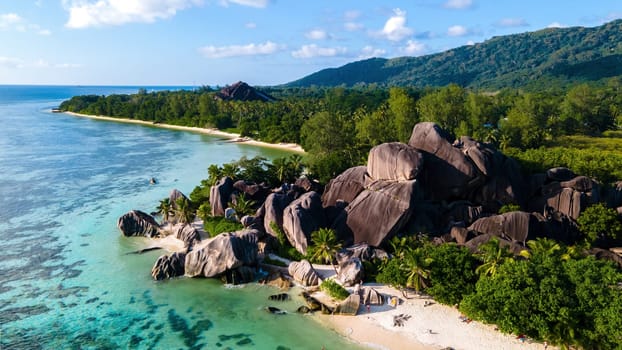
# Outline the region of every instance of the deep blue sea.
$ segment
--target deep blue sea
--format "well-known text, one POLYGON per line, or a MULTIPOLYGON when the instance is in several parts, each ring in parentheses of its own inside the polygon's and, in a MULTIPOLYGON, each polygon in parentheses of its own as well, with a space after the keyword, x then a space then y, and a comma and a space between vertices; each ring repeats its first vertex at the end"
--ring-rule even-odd
MULTIPOLYGON (((277 306, 288 311, 288 315, 273 315, 264 311, 269 296, 279 291, 253 283, 240 287, 228 288, 216 280, 180 278, 162 282, 154 282, 150 275, 151 267, 162 251, 155 251, 139 255, 126 253, 145 247, 148 243, 145 238, 124 238, 116 227, 117 218, 133 208, 150 212, 174 187, 188 194, 201 179, 207 177, 208 165, 261 155, 271 158, 285 155, 277 151, 226 142, 209 136, 137 125, 94 120, 50 113, 51 109, 73 95, 123 93, 136 93, 137 87, 0 86, 0 349, 322 349, 359 349, 336 334, 321 327, 312 317, 294 313, 302 301, 293 294, 293 300, 277 306), (157 185, 148 184, 151 177, 157 178, 157 185)), ((145 87, 148 91, 166 89, 161 87, 145 87)))

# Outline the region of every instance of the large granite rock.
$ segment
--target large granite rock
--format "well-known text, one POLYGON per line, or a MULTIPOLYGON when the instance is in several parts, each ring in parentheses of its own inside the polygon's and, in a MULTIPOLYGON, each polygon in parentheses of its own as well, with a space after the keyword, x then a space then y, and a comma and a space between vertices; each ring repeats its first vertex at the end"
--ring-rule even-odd
POLYGON ((152 277, 156 280, 162 280, 166 279, 180 276, 184 275, 185 271, 184 269, 186 253, 180 252, 176 252, 170 255, 163 255, 158 258, 153 267, 151 273, 152 277))
POLYGON ((519 243, 508 240, 497 236, 492 234, 483 234, 473 238, 466 242, 465 246, 470 252, 474 254, 479 252, 479 247, 484 244, 495 238, 499 241, 499 245, 508 249, 512 254, 516 256, 520 255, 521 251, 526 250, 525 246, 519 243))
POLYGON ((279 229, 283 229, 283 213, 286 207, 292 202, 292 198, 286 194, 274 193, 268 196, 262 206, 258 211, 256 215, 257 218, 263 218, 263 225, 265 232, 277 238, 277 233, 272 226, 274 222, 279 229))
POLYGON ((353 201, 359 193, 363 191, 368 177, 366 166, 357 166, 346 170, 335 178, 330 180, 326 186, 322 198, 322 203, 325 208, 335 206, 338 201, 342 201, 347 204, 353 201))
POLYGON ((215 277, 241 266, 246 266, 255 265, 257 261, 257 233, 251 230, 244 230, 231 233, 223 233, 206 241, 194 250, 186 255, 185 266, 185 274, 190 277, 215 277))
POLYGON ((469 190, 481 183, 477 169, 469 158, 458 148, 453 146, 447 133, 434 123, 424 122, 415 125, 408 145, 416 149, 424 152, 424 158, 425 166, 418 177, 422 182, 428 197, 433 200, 442 200, 465 197, 469 190))
POLYGON ((537 212, 543 212, 545 208, 550 208, 570 217, 576 221, 580 214, 590 201, 588 194, 591 196, 591 186, 588 193, 582 192, 570 187, 563 187, 562 184, 569 185, 578 188, 584 188, 588 185, 580 179, 576 182, 551 182, 541 187, 539 196, 532 198, 529 202, 528 209, 537 212))
POLYGON ((350 294, 347 298, 338 304, 335 308, 333 314, 338 315, 342 315, 355 316, 357 313, 361 303, 361 296, 358 294, 350 294))
POLYGON ((362 191, 337 219, 333 225, 342 237, 352 236, 354 244, 361 243, 366 243, 372 246, 378 246, 388 237, 392 236, 407 223, 412 214, 412 204, 416 196, 417 180, 399 182, 375 181, 362 191))
POLYGON ((353 257, 340 261, 337 270, 337 280, 344 286, 352 286, 359 283, 363 281, 364 275, 364 270, 362 262, 358 257, 353 257))
POLYGON ((302 254, 306 254, 307 249, 310 238, 312 232, 326 226, 326 220, 322 205, 321 198, 319 194, 315 192, 308 192, 296 199, 285 208, 283 214, 283 229, 291 245, 302 254))
POLYGON ((553 181, 568 181, 576 177, 576 176, 573 171, 567 168, 563 167, 555 167, 557 168, 552 168, 548 170, 547 170, 546 174, 547 178, 553 181))
POLYGON ((190 249, 197 243, 201 240, 200 233, 192 225, 188 224, 177 224, 173 226, 172 231, 176 238, 184 242, 185 247, 190 249))
POLYGON ((379 292, 375 289, 371 287, 362 287, 359 292, 359 294, 361 297, 361 303, 365 305, 384 305, 385 301, 385 297, 379 292))
POLYGON ((154 237, 159 237, 161 233, 159 225, 153 217, 146 213, 139 210, 133 210, 118 218, 117 226, 124 236, 141 236, 153 238, 154 237))
POLYGON ((220 90, 215 96, 223 100, 246 101, 260 101, 264 102, 276 100, 273 97, 250 86, 244 82, 240 81, 225 87, 220 90))
MULTIPOLYGON (((233 185, 234 190, 241 194, 243 193, 246 200, 251 200, 256 202, 254 203, 262 203, 270 193, 270 189, 260 184, 255 183, 242 180, 237 180, 233 185)), ((235 198, 233 198, 232 202, 235 202, 235 198)))
POLYGON ((296 281, 304 286, 315 286, 319 285, 319 276, 309 261, 303 260, 299 262, 294 261, 290 263, 288 267, 288 272, 293 278, 296 281))
POLYGON ((405 144, 396 142, 384 143, 374 147, 369 151, 367 166, 367 173, 375 180, 395 180, 399 181, 415 179, 423 165, 423 157, 422 153, 411 147, 405 144))
POLYGON ((210 188, 210 200, 211 212, 212 216, 224 216, 225 210, 228 206, 231 196, 233 192, 233 180, 228 177, 222 177, 215 185, 210 188))
POLYGON ((526 241, 534 239, 540 236, 542 227, 541 222, 536 216, 526 212, 517 211, 481 218, 474 222, 468 229, 477 232, 484 234, 488 234, 506 239, 513 242, 519 242, 525 245, 526 241))

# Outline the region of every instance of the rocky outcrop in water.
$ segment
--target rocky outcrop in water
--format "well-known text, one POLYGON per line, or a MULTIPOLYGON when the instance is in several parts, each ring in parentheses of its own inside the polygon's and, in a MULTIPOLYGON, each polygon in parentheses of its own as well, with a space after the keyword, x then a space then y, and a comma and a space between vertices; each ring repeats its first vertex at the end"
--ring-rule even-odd
POLYGON ((257 236, 255 232, 249 231, 239 231, 231 233, 223 233, 202 243, 186 255, 185 264, 185 275, 191 277, 216 277, 228 271, 243 266, 254 266, 257 262, 257 236))
POLYGON ((153 238, 161 235, 159 224, 156 221, 152 216, 139 210, 133 210, 118 218, 117 226, 124 236, 141 236, 153 238))
POLYGON ((176 252, 170 255, 163 255, 158 258, 153 267, 151 273, 152 277, 156 280, 162 280, 176 277, 183 276, 185 272, 184 268, 185 264, 185 259, 186 253, 180 252, 176 252))

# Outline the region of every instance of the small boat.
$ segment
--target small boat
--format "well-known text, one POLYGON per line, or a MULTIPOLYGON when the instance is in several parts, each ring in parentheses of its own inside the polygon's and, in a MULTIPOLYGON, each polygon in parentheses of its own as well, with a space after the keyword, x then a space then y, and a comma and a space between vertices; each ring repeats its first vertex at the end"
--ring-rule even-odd
POLYGON ((153 177, 151 177, 149 181, 150 184, 153 185, 157 183, 156 179, 153 177))

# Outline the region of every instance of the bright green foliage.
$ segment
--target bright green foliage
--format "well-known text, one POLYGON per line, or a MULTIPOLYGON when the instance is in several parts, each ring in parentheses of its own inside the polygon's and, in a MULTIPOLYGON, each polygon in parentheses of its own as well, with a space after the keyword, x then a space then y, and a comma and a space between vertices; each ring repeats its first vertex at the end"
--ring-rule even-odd
POLYGON ((521 209, 520 205, 516 204, 504 204, 499 210, 498 214, 502 214, 504 213, 516 211, 520 211, 521 209))
POLYGON ((204 202, 198 207, 196 211, 196 215, 202 220, 204 221, 211 216, 211 207, 209 202, 204 202))
POLYGON ((169 217, 172 212, 172 206, 169 198, 165 198, 160 201, 158 206, 157 209, 158 214, 162 215, 162 220, 166 223, 169 219, 169 217))
POLYGON ((179 197, 175 203, 174 210, 175 216, 177 220, 182 223, 191 223, 194 219, 194 212, 192 208, 189 200, 183 197, 179 197))
POLYGON ((466 248, 458 246, 454 244, 446 244, 436 245, 428 244, 425 249, 427 256, 432 259, 429 268, 430 273, 429 275, 430 287, 426 288, 426 293, 430 294, 437 302, 449 305, 459 304, 464 296, 473 293, 478 277, 474 271, 479 262, 466 248))
POLYGON ((376 280, 377 282, 389 285, 399 289, 405 288, 407 283, 406 273, 401 267, 401 262, 399 258, 393 257, 395 258, 384 260, 380 267, 380 271, 377 276, 376 280))
POLYGON ((622 224, 615 209, 608 208, 603 204, 599 203, 586 208, 580 215, 577 221, 580 231, 585 235, 585 239, 590 243, 594 243, 599 239, 622 239, 622 224))
POLYGON ((421 121, 431 121, 436 123, 443 128, 453 134, 457 132, 461 121, 466 120, 466 112, 464 106, 465 105, 466 93, 464 89, 455 84, 451 84, 435 92, 429 93, 422 97, 417 103, 417 108, 421 121))
POLYGON ((413 126, 418 122, 418 117, 416 107, 416 100, 410 96, 407 90, 403 88, 393 87, 389 91, 388 105, 393 117, 396 135, 397 140, 403 143, 408 143, 412 132, 413 126))
POLYGON ((215 217, 209 216, 204 219, 204 229, 211 237, 215 237, 219 234, 227 232, 234 232, 243 229, 243 226, 239 222, 235 222, 224 218, 225 217, 215 217))
POLYGON ((334 299, 339 300, 343 300, 347 298, 350 294, 344 287, 340 285, 332 279, 325 279, 320 285, 320 289, 326 293, 334 299))
POLYGON ((341 249, 342 245, 339 241, 334 230, 326 228, 321 228, 318 230, 311 233, 311 245, 308 247, 307 254, 308 259, 312 262, 317 262, 328 263, 332 265, 335 258, 336 253, 341 249))
POLYGON ((495 276, 498 268, 505 262, 512 259, 512 255, 509 251, 507 247, 500 245, 499 240, 494 238, 479 247, 479 251, 476 255, 482 264, 476 268, 475 272, 479 274, 495 276))
POLYGON ((236 214, 239 219, 247 215, 250 215, 254 213, 256 209, 255 207, 256 201, 249 199, 247 199, 245 193, 238 194, 233 202, 228 203, 228 206, 234 209, 236 214))
POLYGON ((594 178, 601 182, 606 183, 612 182, 622 178, 622 154, 618 151, 610 151, 594 148, 576 148, 570 143, 571 139, 566 139, 570 141, 567 146, 563 147, 530 149, 525 151, 510 150, 506 153, 519 161, 523 170, 528 173, 543 172, 553 167, 562 166, 572 169, 575 173, 594 178))
POLYGON ((430 271, 429 267, 432 262, 432 259, 426 256, 426 252, 421 248, 417 248, 415 249, 409 249, 405 252, 402 263, 401 262, 400 267, 406 274, 406 287, 415 289, 416 293, 423 289, 427 288, 430 275, 430 271))
POLYGON ((545 340, 560 346, 576 346, 588 349, 620 349, 622 331, 610 324, 620 325, 622 321, 622 290, 618 287, 622 279, 622 273, 609 263, 597 260, 592 257, 561 260, 560 249, 541 240, 542 251, 533 246, 533 257, 528 260, 509 260, 500 265, 495 276, 482 276, 477 283, 475 293, 466 296, 460 305, 462 311, 470 317, 498 325, 503 332, 518 334, 523 333, 537 340, 545 340))

